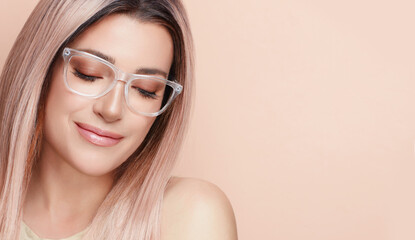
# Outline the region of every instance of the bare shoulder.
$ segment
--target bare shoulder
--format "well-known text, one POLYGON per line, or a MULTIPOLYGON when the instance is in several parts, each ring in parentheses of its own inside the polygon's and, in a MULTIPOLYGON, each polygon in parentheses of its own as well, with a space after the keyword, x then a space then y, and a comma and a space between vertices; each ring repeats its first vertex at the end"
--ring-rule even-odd
POLYGON ((162 212, 161 235, 161 240, 191 240, 196 239, 205 240, 236 240, 237 236, 236 223, 233 209, 231 204, 225 193, 216 185, 204 180, 194 178, 172 177, 169 184, 166 189, 164 197, 162 212))

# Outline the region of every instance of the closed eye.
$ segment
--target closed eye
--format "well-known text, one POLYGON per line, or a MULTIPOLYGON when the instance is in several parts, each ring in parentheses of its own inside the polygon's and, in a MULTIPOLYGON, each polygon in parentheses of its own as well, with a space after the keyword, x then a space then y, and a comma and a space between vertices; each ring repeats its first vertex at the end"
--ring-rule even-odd
POLYGON ((135 89, 139 92, 139 94, 145 98, 157 99, 157 96, 155 92, 150 92, 143 89, 136 87, 132 87, 135 89))
POLYGON ((87 75, 82 73, 76 69, 73 70, 75 71, 71 72, 77 77, 87 81, 95 81, 97 79, 101 79, 102 77, 93 76, 87 75))

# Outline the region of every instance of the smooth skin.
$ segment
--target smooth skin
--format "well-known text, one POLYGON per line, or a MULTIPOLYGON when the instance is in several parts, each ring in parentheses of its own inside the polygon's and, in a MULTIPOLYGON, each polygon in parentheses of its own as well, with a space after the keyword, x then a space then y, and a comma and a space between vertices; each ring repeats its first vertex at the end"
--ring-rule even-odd
MULTIPOLYGON (((124 82, 119 81, 109 93, 99 99, 91 99, 74 94, 65 87, 63 79, 63 61, 60 57, 53 68, 50 90, 47 97, 45 115, 44 136, 39 163, 33 173, 23 211, 23 221, 40 237, 57 239, 71 236, 83 230, 90 224, 99 206, 112 187, 114 170, 124 162, 139 146, 156 118, 137 115, 128 109, 124 96, 124 82), (122 135, 123 139, 116 145, 109 147, 97 146, 87 141, 78 133, 76 122, 84 123, 122 135)), ((173 177, 166 190, 162 210, 162 240, 192 240, 196 239, 225 240, 237 240, 235 216, 228 198, 217 186, 209 182, 192 178, 173 177)), ((132 73, 141 68, 152 68, 168 73, 173 60, 173 43, 168 31, 161 26, 151 23, 145 23, 125 15, 116 14, 106 17, 86 30, 69 47, 82 50, 88 49, 101 52, 113 58, 116 66, 126 72, 132 73)), ((160 77, 167 77, 155 74, 160 77)))

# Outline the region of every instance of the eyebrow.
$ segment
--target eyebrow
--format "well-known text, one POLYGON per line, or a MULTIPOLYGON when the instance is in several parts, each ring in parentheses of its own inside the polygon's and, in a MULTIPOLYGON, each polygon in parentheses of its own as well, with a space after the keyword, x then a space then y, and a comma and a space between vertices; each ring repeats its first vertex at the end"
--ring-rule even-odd
MULTIPOLYGON (((161 75, 165 78, 167 78, 168 74, 164 71, 156 68, 139 68, 134 71, 135 74, 152 75, 161 75)), ((113 64, 115 64, 115 59, 112 57, 101 52, 97 50, 91 49, 80 49, 78 50, 83 51, 89 53, 105 60, 113 64)))

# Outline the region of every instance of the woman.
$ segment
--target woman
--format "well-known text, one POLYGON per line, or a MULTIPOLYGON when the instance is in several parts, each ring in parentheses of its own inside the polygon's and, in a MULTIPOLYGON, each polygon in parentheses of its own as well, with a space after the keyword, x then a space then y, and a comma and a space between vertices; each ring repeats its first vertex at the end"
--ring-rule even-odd
POLYGON ((213 184, 201 180, 170 177, 188 119, 193 75, 192 40, 187 18, 181 2, 174 0, 151 1, 103 0, 41 0, 26 23, 10 53, 0 79, 0 94, 1 140, 0 149, 1 169, 0 173, 1 201, 0 239, 161 239, 236 239, 236 228, 232 208, 226 196, 213 184))

